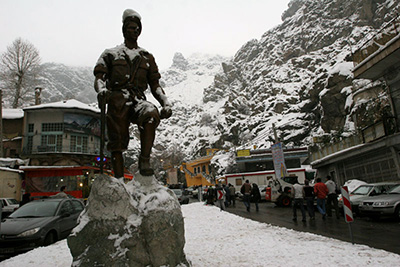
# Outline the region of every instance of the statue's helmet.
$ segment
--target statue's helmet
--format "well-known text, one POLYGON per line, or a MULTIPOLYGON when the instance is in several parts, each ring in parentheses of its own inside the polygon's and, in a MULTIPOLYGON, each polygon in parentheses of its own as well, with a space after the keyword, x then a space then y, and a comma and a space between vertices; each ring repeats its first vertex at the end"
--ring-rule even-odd
POLYGON ((133 21, 137 23, 139 27, 139 33, 141 33, 142 27, 141 21, 141 17, 139 13, 131 9, 126 9, 123 13, 122 19, 123 25, 122 31, 125 32, 125 29, 128 23, 128 22, 133 21))

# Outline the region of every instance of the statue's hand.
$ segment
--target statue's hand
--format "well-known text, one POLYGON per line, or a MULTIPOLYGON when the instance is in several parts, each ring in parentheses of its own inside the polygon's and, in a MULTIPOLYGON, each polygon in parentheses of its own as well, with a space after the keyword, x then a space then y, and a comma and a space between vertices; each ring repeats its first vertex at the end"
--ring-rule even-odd
POLYGON ((99 91, 97 95, 98 103, 100 109, 107 103, 108 91, 107 89, 103 89, 99 91))
POLYGON ((171 106, 167 105, 165 106, 161 109, 160 116, 161 119, 166 119, 170 117, 171 117, 172 113, 172 111, 171 106))

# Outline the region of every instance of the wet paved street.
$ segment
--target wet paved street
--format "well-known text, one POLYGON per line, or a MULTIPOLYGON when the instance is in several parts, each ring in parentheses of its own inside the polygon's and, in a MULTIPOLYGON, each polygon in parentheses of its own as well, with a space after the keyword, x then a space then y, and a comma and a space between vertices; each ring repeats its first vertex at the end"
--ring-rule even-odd
MULTIPOLYGON (((316 212, 315 220, 311 221, 307 214, 307 221, 302 223, 301 211, 297 210, 297 222, 292 221, 292 208, 277 207, 275 204, 268 202, 259 203, 259 212, 256 212, 254 204, 252 202, 250 212, 247 212, 242 201, 236 201, 236 207, 229 207, 225 210, 231 213, 260 222, 267 223, 277 226, 284 227, 300 231, 308 232, 349 242, 351 242, 349 227, 342 215, 338 220, 335 216, 329 217, 324 221, 319 213, 316 212)), ((355 217, 352 226, 352 230, 355 244, 364 244, 373 247, 400 254, 400 222, 390 218, 378 220, 373 220, 366 217, 355 217)))

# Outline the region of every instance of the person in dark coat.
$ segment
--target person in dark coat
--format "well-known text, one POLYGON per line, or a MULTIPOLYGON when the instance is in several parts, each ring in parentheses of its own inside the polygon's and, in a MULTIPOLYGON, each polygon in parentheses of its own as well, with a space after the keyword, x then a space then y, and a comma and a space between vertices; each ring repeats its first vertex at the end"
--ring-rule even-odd
POLYGON ((214 203, 216 192, 212 186, 210 186, 207 191, 207 204, 210 205, 214 205, 214 203))
POLYGON ((257 184, 255 183, 253 183, 252 186, 251 194, 251 198, 254 202, 255 203, 256 211, 259 211, 259 207, 258 204, 261 199, 261 196, 259 188, 257 184))
POLYGON ((309 181, 307 180, 305 180, 305 186, 303 187, 304 193, 304 198, 306 202, 307 206, 308 213, 310 217, 311 220, 315 220, 314 201, 315 197, 314 193, 314 189, 313 187, 309 185, 309 181))
POLYGON ((223 184, 223 188, 225 192, 225 205, 227 208, 230 204, 230 197, 231 199, 229 187, 227 185, 223 184))

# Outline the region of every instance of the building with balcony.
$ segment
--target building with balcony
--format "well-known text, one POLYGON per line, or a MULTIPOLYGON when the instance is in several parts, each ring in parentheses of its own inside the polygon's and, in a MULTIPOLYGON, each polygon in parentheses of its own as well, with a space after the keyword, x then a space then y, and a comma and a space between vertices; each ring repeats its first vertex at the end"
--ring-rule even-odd
POLYGON ((400 180, 400 158, 399 154, 400 148, 400 125, 399 121, 400 115, 400 18, 396 17, 385 25, 382 28, 378 33, 362 44, 358 50, 354 52, 353 56, 354 66, 353 73, 355 79, 363 78, 373 80, 371 81, 381 80, 385 82, 389 88, 389 92, 392 112, 394 116, 393 120, 378 122, 364 129, 359 137, 347 140, 341 144, 334 144, 317 152, 313 153, 311 163, 312 167, 318 170, 318 177, 324 177, 330 174, 339 185, 344 184, 347 180, 356 179, 362 180, 366 182, 372 182, 400 180))
POLYGON ((187 162, 183 162, 181 166, 181 170, 185 172, 186 183, 188 187, 193 186, 209 186, 215 184, 215 177, 212 177, 210 167, 211 160, 214 156, 218 149, 206 149, 206 156, 195 159, 187 162))
POLYGON ((95 162, 95 158, 99 155, 100 147, 100 112, 98 108, 87 105, 76 100, 66 100, 66 101, 37 105, 24 108, 23 139, 22 158, 30 158, 30 166, 91 166, 95 162))

